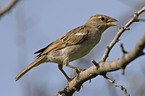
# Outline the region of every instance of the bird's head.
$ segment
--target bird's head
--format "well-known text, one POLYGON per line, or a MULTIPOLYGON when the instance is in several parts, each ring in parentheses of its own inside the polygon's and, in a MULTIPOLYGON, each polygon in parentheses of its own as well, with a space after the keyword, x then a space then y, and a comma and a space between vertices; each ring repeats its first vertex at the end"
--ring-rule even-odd
POLYGON ((91 16, 91 17, 87 22, 85 25, 87 26, 99 28, 97 29, 104 29, 104 30, 110 27, 111 26, 116 26, 117 24, 111 22, 116 22, 117 20, 108 16, 104 15, 93 15, 95 16, 91 16))

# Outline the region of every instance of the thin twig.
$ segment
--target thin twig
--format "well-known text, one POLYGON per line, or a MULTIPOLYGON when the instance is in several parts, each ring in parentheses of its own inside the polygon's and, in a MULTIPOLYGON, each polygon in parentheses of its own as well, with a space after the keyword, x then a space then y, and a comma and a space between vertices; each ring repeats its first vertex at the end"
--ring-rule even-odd
POLYGON ((138 18, 139 21, 144 21, 145 23, 145 19, 143 18, 138 18))
POLYGON ((125 26, 118 30, 117 34, 113 40, 110 44, 111 45, 108 45, 104 54, 101 60, 101 61, 105 62, 103 61, 106 61, 107 57, 108 57, 108 55, 110 52, 113 46, 118 42, 121 35, 124 31, 130 29, 128 27, 134 22, 138 21, 138 17, 141 13, 145 12, 145 5, 142 9, 137 12, 136 11, 134 15, 130 20, 130 21, 125 24, 125 26))
POLYGON ((21 0, 12 0, 8 2, 4 7, 0 8, 0 16, 4 15, 4 14, 10 10, 10 9, 14 7, 14 4, 15 6, 17 2, 21 0))
POLYGON ((125 96, 131 96, 127 93, 127 89, 126 89, 121 85, 116 84, 114 79, 113 81, 105 75, 102 76, 108 81, 114 85, 116 86, 114 87, 118 87, 123 91, 125 91, 123 92, 127 95, 125 96))
POLYGON ((123 44, 121 42, 120 46, 123 53, 124 54, 128 53, 129 52, 125 51, 123 44))
MULTIPOLYGON (((125 51, 123 44, 121 42, 120 46, 123 53, 123 56, 126 56, 124 55, 128 53, 129 52, 125 51)), ((125 66, 120 69, 122 69, 121 74, 124 75, 125 75, 125 66)))
POLYGON ((125 68, 122 68, 121 73, 123 75, 125 75, 125 68))
POLYGON ((99 68, 99 64, 94 60, 91 60, 91 62, 95 65, 97 69, 99 68))

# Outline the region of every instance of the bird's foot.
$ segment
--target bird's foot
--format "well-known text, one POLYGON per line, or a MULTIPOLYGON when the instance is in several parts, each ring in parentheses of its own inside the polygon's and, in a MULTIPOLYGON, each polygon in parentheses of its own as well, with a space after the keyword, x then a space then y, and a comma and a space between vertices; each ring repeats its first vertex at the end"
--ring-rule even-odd
POLYGON ((75 68, 75 73, 72 74, 71 77, 76 75, 78 77, 80 73, 81 72, 85 70, 87 69, 85 69, 83 70, 79 68, 75 68))

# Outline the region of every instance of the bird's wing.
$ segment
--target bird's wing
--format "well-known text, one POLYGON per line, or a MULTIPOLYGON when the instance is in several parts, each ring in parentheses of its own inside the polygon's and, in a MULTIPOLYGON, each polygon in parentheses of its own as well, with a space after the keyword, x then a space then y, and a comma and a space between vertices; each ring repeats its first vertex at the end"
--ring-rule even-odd
POLYGON ((69 46, 80 43, 84 41, 88 33, 87 27, 83 25, 84 26, 81 26, 71 31, 64 35, 60 38, 50 44, 44 48, 39 50, 33 54, 40 53, 40 54, 36 56, 39 57, 48 53, 53 50, 56 50, 61 49, 67 46, 69 46))
POLYGON ((59 38, 61 41, 66 43, 72 45, 80 43, 84 40, 88 33, 87 27, 83 25, 84 26, 81 26, 69 32, 60 38, 59 38))
POLYGON ((34 54, 41 53, 47 49, 52 43, 48 45, 47 46, 35 52, 34 54))

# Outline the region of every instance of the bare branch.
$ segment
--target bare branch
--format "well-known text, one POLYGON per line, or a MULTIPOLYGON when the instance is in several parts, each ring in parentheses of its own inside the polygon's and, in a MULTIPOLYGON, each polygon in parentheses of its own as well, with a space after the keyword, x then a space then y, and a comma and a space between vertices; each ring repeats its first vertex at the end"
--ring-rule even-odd
POLYGON ((141 13, 145 12, 145 5, 142 9, 137 12, 136 11, 133 17, 134 18, 131 18, 129 22, 128 21, 126 25, 125 23, 125 26, 120 29, 119 30, 117 34, 113 40, 110 44, 111 45, 108 45, 104 54, 101 60, 101 61, 105 62, 103 61, 106 61, 107 58, 109 53, 110 53, 111 50, 114 45, 118 42, 121 35, 124 31, 130 29, 128 27, 134 22, 138 21, 139 20, 138 17, 141 13))
POLYGON ((127 52, 127 50, 126 52, 122 43, 121 42, 120 46, 123 53, 124 54, 128 53, 127 52))
POLYGON ((145 19, 143 18, 138 18, 139 21, 144 21, 145 23, 145 19))
POLYGON ((98 65, 99 63, 99 68, 95 65, 86 70, 79 73, 79 76, 74 77, 70 82, 69 81, 66 87, 62 92, 61 90, 61 94, 66 94, 63 96, 72 96, 73 93, 81 88, 82 84, 88 80, 89 80, 97 76, 98 75, 102 75, 102 74, 104 75, 105 73, 117 70, 124 68, 132 61, 139 57, 140 56, 145 55, 143 54, 143 50, 145 47, 145 33, 144 35, 141 39, 136 45, 134 49, 130 52, 127 53, 119 59, 114 61, 108 62, 99 62, 98 65))
POLYGON ((127 89, 126 89, 121 85, 116 84, 114 79, 113 81, 105 75, 103 77, 108 81, 114 85, 116 86, 114 87, 118 87, 123 91, 125 91, 123 92, 127 95, 125 96, 131 96, 127 93, 127 89))
POLYGON ((91 60, 91 62, 95 65, 97 69, 99 68, 99 64, 94 60, 91 60))
POLYGON ((16 3, 20 0, 12 0, 8 2, 4 7, 0 8, 0 16, 4 15, 4 14, 14 7, 15 4, 16 6, 16 3))
MULTIPOLYGON (((92 59, 92 63, 94 63, 94 66, 93 66, 88 69, 84 71, 82 71, 75 77, 70 81, 68 82, 66 87, 63 91, 59 91, 59 95, 60 94, 64 96, 72 96, 75 91, 79 91, 83 83, 87 81, 88 80, 90 80, 98 75, 103 75, 103 76, 108 72, 115 71, 121 69, 123 69, 124 70, 127 65, 132 61, 139 57, 140 56, 144 55, 143 50, 145 47, 145 33, 144 35, 141 39, 136 45, 134 49, 130 52, 124 54, 120 59, 113 61, 108 62, 104 62, 107 58, 109 53, 112 48, 116 43, 117 42, 119 41, 119 38, 121 35, 125 30, 129 30, 129 28, 128 28, 132 23, 137 21, 138 20, 138 16, 143 12, 145 11, 145 5, 140 11, 136 12, 133 18, 131 18, 131 19, 123 28, 119 28, 119 30, 116 36, 109 46, 108 45, 105 53, 101 60, 102 61, 98 63, 93 60, 92 59)), ((127 93, 125 89, 124 92, 126 92, 127 93)))
MULTIPOLYGON (((99 75, 105 76, 107 72, 115 71, 121 69, 123 70, 123 74, 126 67, 130 62, 143 55, 145 55, 145 53, 143 53, 143 49, 145 48, 145 33, 144 35, 141 39, 136 45, 134 49, 130 52, 125 52, 125 51, 122 45, 122 50, 123 50, 125 54, 120 58, 116 60, 108 62, 103 62, 106 61, 108 55, 113 46, 119 41, 119 38, 121 35, 125 30, 129 30, 129 28, 128 28, 132 23, 137 21, 140 14, 145 11, 145 5, 141 10, 135 13, 133 18, 131 18, 131 19, 123 28, 119 28, 119 30, 117 34, 114 39, 109 46, 108 45, 105 53, 100 62, 95 62, 95 60, 92 60, 93 66, 89 68, 84 71, 82 71, 68 82, 66 86, 63 91, 59 91, 57 95, 58 96, 71 96, 73 95, 75 91, 79 91, 84 82, 85 82, 92 79, 93 78, 99 75)), ((120 85, 118 85, 118 88, 119 87, 124 91, 127 96, 129 96, 125 88, 124 88, 120 85)), ((113 84, 117 86, 117 85, 118 84, 113 83, 113 81, 111 81, 113 84)), ((109 80, 111 79, 106 79, 109 80)))

